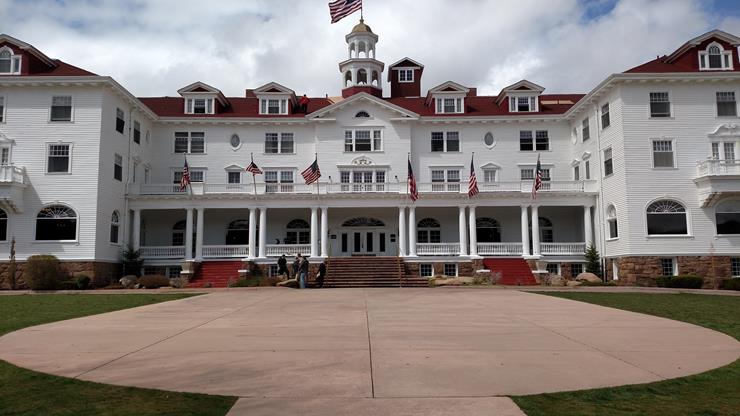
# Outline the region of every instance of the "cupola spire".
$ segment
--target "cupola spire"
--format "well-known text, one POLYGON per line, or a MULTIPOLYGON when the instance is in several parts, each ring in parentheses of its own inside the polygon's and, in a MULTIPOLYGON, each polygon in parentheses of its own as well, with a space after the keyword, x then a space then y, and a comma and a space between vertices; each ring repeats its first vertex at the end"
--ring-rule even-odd
POLYGON ((382 98, 382 74, 384 67, 384 63, 376 59, 376 45, 378 41, 378 37, 364 21, 361 16, 359 23, 345 37, 348 47, 348 59, 339 64, 339 68, 342 75, 342 96, 347 97, 359 92, 366 92, 382 98))

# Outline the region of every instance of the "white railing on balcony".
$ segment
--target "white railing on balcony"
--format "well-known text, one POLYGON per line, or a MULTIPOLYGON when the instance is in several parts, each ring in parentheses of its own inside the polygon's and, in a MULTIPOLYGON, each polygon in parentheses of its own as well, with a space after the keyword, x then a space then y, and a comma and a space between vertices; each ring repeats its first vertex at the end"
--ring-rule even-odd
POLYGON ((697 165, 697 173, 699 177, 705 176, 726 175, 740 175, 740 161, 734 160, 729 160, 707 159, 709 160, 699 161, 697 165))
POLYGON ((25 181, 25 168, 16 166, 11 164, 12 165, 0 165, 0 183, 16 183, 23 184, 25 181))
POLYGON ((202 254, 204 258, 238 258, 247 257, 249 245, 204 245, 202 254))
POLYGON ((460 244, 456 242, 452 243, 417 243, 417 255, 459 255, 460 251, 460 244))
POLYGON ((143 259, 181 259, 185 257, 185 246, 142 246, 140 249, 140 257, 143 259))
POLYGON ((582 242, 575 243, 540 243, 540 250, 542 254, 555 255, 581 255, 585 253, 586 247, 586 243, 582 242))
MULTIPOLYGON (((321 191, 331 194, 360 193, 399 193, 399 182, 381 182, 379 183, 329 183, 325 184, 325 189, 323 186, 321 191)), ((405 194, 405 186, 403 191, 405 194)))
POLYGON ((488 242, 486 243, 477 243, 477 251, 479 255, 521 255, 523 250, 522 249, 522 242, 488 242))
POLYGON ((285 254, 288 256, 293 256, 300 253, 300 254, 309 255, 311 250, 310 244, 267 244, 265 247, 265 252, 266 256, 273 257, 277 257, 285 254))

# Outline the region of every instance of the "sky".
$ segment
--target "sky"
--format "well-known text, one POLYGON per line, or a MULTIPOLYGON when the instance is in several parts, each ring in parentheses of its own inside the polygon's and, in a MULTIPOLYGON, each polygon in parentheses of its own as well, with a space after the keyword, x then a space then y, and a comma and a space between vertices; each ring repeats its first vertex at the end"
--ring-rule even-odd
MULTIPOLYGON (((49 56, 115 79, 136 96, 176 96, 179 88, 199 80, 222 90, 228 96, 243 96, 246 88, 255 88, 272 81, 309 96, 340 95, 341 81, 338 64, 348 56, 344 37, 359 20, 359 12, 331 25, 326 0, 0 0, 0 31, 31 44, 49 56)), ((494 95, 506 86, 525 78, 546 88, 546 93, 587 93, 611 73, 619 72, 672 52, 689 39, 716 28, 740 36, 740 0, 364 0, 364 20, 378 36, 377 58, 389 65, 407 56, 425 65, 422 92, 448 80, 479 89, 477 93, 494 95)))

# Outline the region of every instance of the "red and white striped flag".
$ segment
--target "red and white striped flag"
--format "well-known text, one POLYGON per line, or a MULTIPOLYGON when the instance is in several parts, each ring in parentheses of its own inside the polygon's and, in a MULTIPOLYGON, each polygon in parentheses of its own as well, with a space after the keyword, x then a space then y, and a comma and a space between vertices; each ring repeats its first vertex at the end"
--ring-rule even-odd
POLYGON ((536 200, 537 191, 541 188, 542 184, 542 170, 540 160, 540 155, 538 154, 537 162, 534 174, 534 178, 532 192, 532 198, 536 200))
POLYGON ((412 166, 410 162, 410 157, 408 160, 408 177, 407 179, 409 187, 409 191, 410 197, 412 201, 416 201, 418 198, 418 191, 415 178, 413 173, 412 166))
POLYGON ((317 159, 317 157, 314 162, 306 169, 301 173, 307 185, 316 182, 321 176, 321 175, 317 159))
POLYGON ((262 174, 263 174, 263 171, 257 166, 253 160, 251 162, 246 169, 246 171, 252 173, 253 175, 262 174))
POLYGON ((331 19, 331 23, 335 23, 352 13, 358 10, 362 10, 362 0, 337 0, 330 3, 329 4, 331 19))
POLYGON ((179 190, 182 191, 188 186, 190 185, 191 181, 188 163, 186 158, 185 161, 180 182, 180 186, 179 190))
POLYGON ((474 167, 473 157, 471 154, 471 160, 470 171, 469 182, 468 193, 469 197, 476 196, 479 192, 476 175, 474 167))

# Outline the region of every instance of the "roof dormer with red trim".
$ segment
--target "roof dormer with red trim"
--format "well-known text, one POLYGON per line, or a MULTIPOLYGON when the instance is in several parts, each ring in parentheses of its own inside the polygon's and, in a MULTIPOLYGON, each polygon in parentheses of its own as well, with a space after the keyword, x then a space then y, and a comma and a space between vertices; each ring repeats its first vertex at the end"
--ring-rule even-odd
POLYGON ((256 89, 247 92, 247 98, 251 95, 259 101, 258 110, 259 115, 275 116, 282 115, 291 115, 296 104, 296 95, 294 91, 282 85, 275 82, 270 82, 256 89))
POLYGON ((95 74, 81 69, 65 63, 59 60, 51 59, 31 45, 5 34, 0 34, 0 76, 94 76, 95 74))
POLYGON ((738 45, 740 45, 740 38, 720 30, 713 30, 688 41, 670 55, 660 57, 626 71, 626 73, 665 73, 719 71, 740 71, 740 63, 738 55, 738 45))
POLYGON ((470 95, 475 95, 475 90, 452 81, 448 81, 429 90, 427 94, 425 102, 427 106, 431 106, 434 110, 435 114, 465 114, 465 98, 470 95))
POLYGON ((522 80, 503 89, 496 98, 496 104, 500 106, 505 106, 508 102, 508 111, 511 113, 523 113, 540 112, 539 96, 544 92, 545 88, 526 80, 522 80))
POLYGON ((184 100, 184 114, 218 114, 231 105, 221 91, 209 85, 202 82, 196 82, 177 90, 184 100))
POLYGON ((407 57, 406 57, 389 66, 388 71, 388 78, 391 88, 391 97, 421 97, 421 78, 424 67, 425 66, 407 57))

